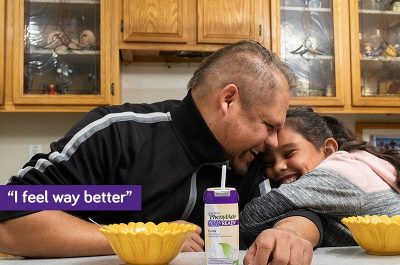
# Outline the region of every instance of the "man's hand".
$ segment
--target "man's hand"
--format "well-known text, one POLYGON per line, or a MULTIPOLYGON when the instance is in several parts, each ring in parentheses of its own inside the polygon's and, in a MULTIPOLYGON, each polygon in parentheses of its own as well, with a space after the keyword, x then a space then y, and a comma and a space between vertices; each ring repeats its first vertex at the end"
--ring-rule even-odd
MULTIPOLYGON (((201 237, 200 235, 202 231, 202 229, 198 226, 196 224, 197 230, 190 235, 185 242, 183 248, 182 247, 182 252, 203 252, 204 245, 204 241, 201 237)), ((178 221, 171 222, 173 223, 188 224, 189 222, 182 220, 178 220, 178 221)))
POLYGON ((255 242, 251 245, 246 254, 243 261, 244 265, 264 265, 268 264, 275 265, 307 265, 311 264, 313 250, 313 246, 311 242, 297 235, 292 232, 275 228, 265 230, 256 238, 255 242))

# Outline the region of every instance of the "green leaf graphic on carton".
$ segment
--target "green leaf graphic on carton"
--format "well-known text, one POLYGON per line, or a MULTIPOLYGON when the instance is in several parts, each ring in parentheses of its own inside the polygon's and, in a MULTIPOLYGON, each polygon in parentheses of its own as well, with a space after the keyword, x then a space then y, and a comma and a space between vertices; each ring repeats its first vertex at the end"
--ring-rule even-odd
POLYGON ((232 265, 239 265, 239 259, 235 259, 236 257, 235 253, 235 249, 230 245, 226 243, 219 243, 221 246, 224 254, 226 258, 227 258, 233 261, 232 265))

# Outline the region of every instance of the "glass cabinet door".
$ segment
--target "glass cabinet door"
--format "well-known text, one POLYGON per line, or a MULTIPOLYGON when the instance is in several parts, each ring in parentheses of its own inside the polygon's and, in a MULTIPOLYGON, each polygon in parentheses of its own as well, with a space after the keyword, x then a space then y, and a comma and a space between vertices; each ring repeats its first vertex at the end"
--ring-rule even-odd
POLYGON ((16 35, 15 39, 20 40, 21 44, 17 46, 18 61, 22 62, 20 73, 16 72, 14 76, 17 90, 14 96, 14 103, 29 104, 60 104, 65 105, 106 104, 110 102, 110 90, 106 91, 103 73, 106 66, 104 57, 107 57, 107 51, 101 47, 106 39, 102 36, 104 23, 103 5, 104 1, 96 0, 24 0, 23 7, 19 9, 19 23, 23 23, 19 28, 21 32, 21 40, 16 35))
POLYGON ((351 19, 352 35, 352 46, 353 56, 352 60, 353 72, 353 105, 360 106, 400 106, 400 1, 386 0, 362 0, 358 1, 351 1, 350 9, 353 14, 357 14, 351 19))
POLYGON ((0 0, 0 105, 4 103, 4 87, 5 89, 4 83, 5 85, 4 78, 4 65, 5 61, 4 57, 5 45, 4 37, 5 33, 5 0, 0 0))
POLYGON ((349 87, 345 87, 345 79, 348 77, 350 69, 350 63, 346 54, 348 47, 343 41, 348 31, 345 26, 346 18, 344 10, 346 10, 346 5, 339 6, 334 0, 282 0, 278 1, 273 1, 271 6, 272 45, 273 50, 277 52, 281 57, 295 72, 299 81, 299 85, 293 93, 291 104, 296 105, 331 106, 344 106, 344 89, 349 87), (274 33, 274 29, 279 30, 274 33), (279 15, 274 16, 274 13, 279 15))

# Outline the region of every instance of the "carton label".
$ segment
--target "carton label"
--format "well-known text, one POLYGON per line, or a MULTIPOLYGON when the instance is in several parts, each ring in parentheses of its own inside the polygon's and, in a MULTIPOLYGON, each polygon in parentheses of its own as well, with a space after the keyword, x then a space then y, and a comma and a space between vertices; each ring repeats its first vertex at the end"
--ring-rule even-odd
POLYGON ((235 202, 230 204, 205 204, 205 250, 207 254, 207 265, 239 265, 239 260, 238 256, 239 250, 239 223, 238 206, 235 202))

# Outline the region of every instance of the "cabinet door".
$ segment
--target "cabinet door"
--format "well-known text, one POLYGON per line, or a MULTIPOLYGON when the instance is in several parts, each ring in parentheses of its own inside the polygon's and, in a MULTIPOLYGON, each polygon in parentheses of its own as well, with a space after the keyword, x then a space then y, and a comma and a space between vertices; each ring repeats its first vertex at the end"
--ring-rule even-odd
POLYGON ((243 39, 252 39, 259 40, 261 37, 261 24, 260 20, 262 9, 261 0, 238 0, 234 1, 230 0, 198 0, 198 16, 197 20, 198 32, 198 43, 233 43, 243 39))
POLYGON ((5 44, 4 40, 5 24, 5 2, 4 0, 0 0, 0 104, 3 104, 4 102, 4 54, 5 44))
POLYGON ((396 107, 400 107, 400 10, 399 1, 380 1, 364 0, 362 1, 350 1, 350 12, 357 15, 351 16, 352 64, 352 69, 353 105, 358 106, 375 106, 396 107))
POLYGON ((187 27, 187 0, 123 0, 123 21, 124 26, 123 35, 123 40, 129 42, 161 42, 186 43, 188 38, 187 27))
POLYGON ((276 0, 271 2, 272 48, 295 72, 299 81, 299 85, 293 92, 291 103, 293 105, 326 106, 345 106, 345 89, 350 90, 350 74, 348 14, 348 5, 347 1, 323 0, 276 0))
POLYGON ((105 15, 110 8, 110 0, 75 0, 67 1, 47 0, 16 0, 7 2, 13 5, 14 18, 13 45, 11 49, 13 54, 13 104, 34 105, 95 105, 111 103, 110 78, 110 23, 110 14, 105 15))

